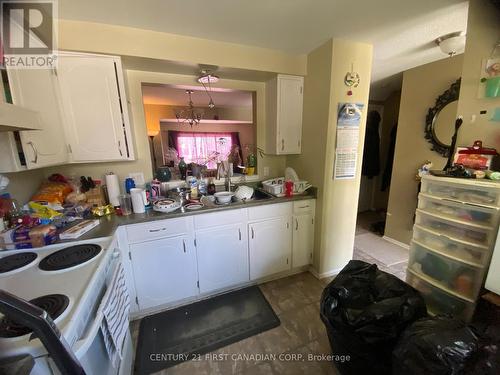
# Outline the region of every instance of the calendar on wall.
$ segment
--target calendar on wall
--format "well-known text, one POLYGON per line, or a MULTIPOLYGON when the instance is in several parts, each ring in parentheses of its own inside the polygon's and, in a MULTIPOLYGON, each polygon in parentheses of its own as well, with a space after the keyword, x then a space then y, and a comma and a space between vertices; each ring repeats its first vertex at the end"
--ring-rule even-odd
POLYGON ((355 178, 359 141, 359 128, 364 104, 360 103, 339 103, 338 108, 337 125, 336 144, 335 161, 333 175, 333 179, 351 179, 355 178))

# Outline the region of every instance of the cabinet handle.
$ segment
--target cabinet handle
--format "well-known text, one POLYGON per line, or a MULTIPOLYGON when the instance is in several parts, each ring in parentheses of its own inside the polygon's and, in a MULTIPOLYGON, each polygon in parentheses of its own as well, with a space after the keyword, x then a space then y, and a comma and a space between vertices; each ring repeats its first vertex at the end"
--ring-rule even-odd
POLYGON ((154 232, 158 232, 166 230, 166 229, 164 226, 163 228, 155 229, 150 229, 149 232, 154 233, 154 232))
POLYGON ((289 229, 289 222, 287 222, 286 225, 287 229, 289 229))
POLYGON ((255 236, 253 227, 252 226, 251 230, 252 236, 252 240, 255 236))
POLYGON ((186 252, 186 247, 185 240, 183 240, 183 250, 185 254, 186 252))
POLYGON ((33 163, 37 163, 38 157, 38 153, 36 148, 33 142, 29 141, 31 142, 27 142, 27 144, 29 144, 32 148, 34 155, 34 160, 30 161, 33 163))
POLYGON ((282 144, 281 150, 284 151, 284 140, 283 138, 281 142, 282 144))
POLYGON ((296 230, 298 230, 299 224, 298 223, 298 219, 296 219, 296 230))
POLYGON ((120 154, 120 158, 121 157, 123 156, 121 148, 121 142, 119 139, 118 144, 118 150, 120 154))
POLYGON ((307 205, 303 206, 300 206, 299 209, 303 209, 308 208, 310 207, 307 205))
POLYGON ((289 258, 286 259, 286 264, 289 264, 289 258))
POLYGON ((242 240, 241 233, 241 229, 237 229, 239 230, 239 240, 241 241, 242 240))

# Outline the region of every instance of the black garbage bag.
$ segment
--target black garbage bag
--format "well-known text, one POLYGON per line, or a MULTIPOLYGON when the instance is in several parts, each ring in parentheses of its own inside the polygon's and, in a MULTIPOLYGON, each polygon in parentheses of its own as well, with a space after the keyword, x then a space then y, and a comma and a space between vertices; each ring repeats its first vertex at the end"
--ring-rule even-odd
POLYGON ((334 356, 335 355, 349 356, 349 361, 335 362, 336 367, 343 374, 387 374, 391 372, 391 364, 392 352, 402 331, 412 322, 427 315, 424 301, 419 292, 395 276, 379 270, 376 265, 357 260, 352 260, 346 266, 324 290, 321 299, 321 318, 325 325, 334 356))
POLYGON ((467 368, 480 368, 488 362, 488 350, 496 350, 481 343, 479 338, 473 329, 460 320, 447 316, 439 316, 423 318, 410 325, 403 333, 393 353, 393 375, 418 375, 422 374, 431 375, 451 375, 464 374, 467 368), (481 358, 481 348, 485 349, 485 357, 481 358))

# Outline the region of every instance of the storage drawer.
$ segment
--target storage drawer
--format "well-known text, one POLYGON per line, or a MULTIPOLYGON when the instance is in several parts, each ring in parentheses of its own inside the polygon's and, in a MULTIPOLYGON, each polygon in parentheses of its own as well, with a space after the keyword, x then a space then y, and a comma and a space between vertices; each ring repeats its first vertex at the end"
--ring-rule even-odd
POLYGON ((173 219, 153 221, 139 224, 135 224, 126 226, 126 230, 129 243, 134 243, 147 241, 155 239, 173 236, 188 233, 188 220, 191 218, 173 218, 173 219))
POLYGON ((440 181, 424 178, 422 181, 422 192, 438 197, 449 199, 476 205, 482 205, 492 207, 500 207, 500 184, 492 182, 486 183, 488 182, 475 181, 474 185, 461 184, 457 181, 452 184, 444 180, 440 181))
POLYGON ((430 229, 453 239, 465 241, 473 245, 485 246, 489 246, 493 240, 494 235, 493 230, 474 226, 467 226, 461 223, 454 222, 437 215, 427 213, 417 208, 416 217, 416 223, 426 229, 430 229))
POLYGON ((248 215, 249 221, 263 220, 273 218, 287 216, 291 216, 292 212, 292 205, 290 201, 286 203, 282 203, 265 205, 256 207, 252 207, 248 209, 248 215))
POLYGON ((466 262, 480 266, 483 266, 487 264, 489 260, 491 251, 486 247, 476 246, 463 242, 455 240, 438 233, 422 227, 415 225, 413 231, 413 239, 423 245, 431 249, 449 256, 461 259, 466 262))
POLYGON ((201 229, 213 227, 220 227, 218 226, 233 224, 241 222, 246 222, 246 214, 245 209, 240 209, 236 210, 232 210, 220 212, 203 214, 194 217, 194 225, 196 230, 201 229))
POLYGON ((429 212, 454 220, 459 220, 468 223, 473 223, 493 227, 497 224, 498 211, 497 209, 493 209, 459 203, 453 201, 437 198, 424 194, 420 194, 418 207, 423 210, 429 212))
POLYGON ((479 267, 475 267, 465 263, 443 256, 424 247, 415 242, 412 242, 408 267, 415 272, 429 279, 434 283, 445 289, 449 290, 450 294, 455 294, 460 297, 475 300, 483 281, 484 269, 479 267))
POLYGON ((309 200, 305 200, 297 201, 293 202, 293 214, 296 215, 304 214, 314 212, 315 206, 315 200, 313 199, 307 199, 309 200))
POLYGON ((465 321, 469 321, 474 313, 475 304, 451 295, 440 289, 434 286, 420 277, 408 270, 406 278, 407 283, 411 285, 421 293, 426 303, 429 314, 450 314, 457 318, 463 319, 465 321))

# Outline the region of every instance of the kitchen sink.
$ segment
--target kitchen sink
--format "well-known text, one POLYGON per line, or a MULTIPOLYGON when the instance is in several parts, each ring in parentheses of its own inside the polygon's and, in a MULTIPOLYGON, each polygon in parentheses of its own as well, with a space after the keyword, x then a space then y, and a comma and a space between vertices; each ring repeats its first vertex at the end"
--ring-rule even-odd
POLYGON ((258 188, 254 190, 253 200, 267 200, 275 198, 270 194, 258 188))

